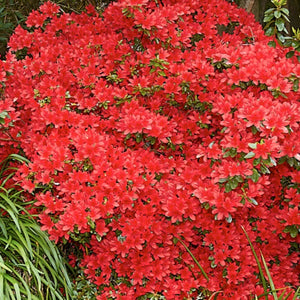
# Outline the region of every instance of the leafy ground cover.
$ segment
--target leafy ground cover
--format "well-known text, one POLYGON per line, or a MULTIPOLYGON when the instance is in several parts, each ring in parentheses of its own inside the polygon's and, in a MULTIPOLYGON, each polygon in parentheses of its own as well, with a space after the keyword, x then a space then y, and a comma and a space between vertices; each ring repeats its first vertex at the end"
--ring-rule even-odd
MULTIPOLYGON (((299 123, 300 117, 299 94, 300 67, 296 55, 286 58, 291 49, 283 48, 266 35, 253 16, 225 1, 124 0, 111 4, 100 17, 91 5, 83 14, 64 13, 54 4, 47 2, 28 16, 29 33, 18 26, 9 43, 10 51, 1 63, 2 100, 0 104, 2 129, 0 135, 1 159, 14 152, 22 152, 32 163, 20 167, 16 178, 35 201, 35 209, 43 229, 48 232, 52 240, 66 246, 70 263, 90 285, 90 297, 98 299, 204 299, 215 296, 219 299, 254 299, 259 296, 268 299, 267 290, 284 289, 283 297, 293 299, 292 287, 299 286, 299 184, 300 154, 299 123)), ((83 285, 77 282, 77 289, 84 290, 83 285)))
POLYGON ((67 300, 71 299, 73 292, 72 280, 68 273, 67 264, 57 248, 45 232, 41 230, 40 226, 34 218, 32 211, 28 211, 29 204, 22 195, 22 191, 15 185, 7 189, 7 183, 13 175, 16 169, 16 162, 26 162, 26 160, 18 155, 13 154, 1 162, 0 179, 1 177, 0 194, 0 298, 7 300, 21 299, 38 300, 42 299, 49 300, 67 300))

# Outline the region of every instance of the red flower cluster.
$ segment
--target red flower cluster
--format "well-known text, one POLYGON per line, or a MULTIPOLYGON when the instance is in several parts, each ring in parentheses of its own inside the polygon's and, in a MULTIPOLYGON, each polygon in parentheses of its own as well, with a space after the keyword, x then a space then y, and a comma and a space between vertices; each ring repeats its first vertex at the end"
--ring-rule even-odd
POLYGON ((295 245, 299 242, 300 142, 299 122, 300 118, 299 91, 300 67, 296 60, 284 58, 288 50, 268 46, 269 39, 251 15, 224 0, 142 0, 123 0, 110 5, 101 17, 90 7, 81 15, 61 13, 57 6, 48 2, 28 17, 27 25, 34 28, 30 33, 18 27, 11 39, 7 61, 1 62, 0 79, 5 89, 0 105, 2 127, 0 143, 3 155, 21 149, 33 163, 21 168, 18 174, 24 188, 34 193, 42 226, 56 242, 65 240, 78 256, 71 255, 72 263, 80 265, 88 278, 98 286, 98 299, 132 299, 148 293, 164 295, 166 299, 202 298, 219 290, 220 299, 248 299, 260 290, 257 266, 241 226, 246 229, 256 249, 263 252, 276 287, 299 284, 299 261, 295 245), (205 278, 184 245, 189 249, 205 271, 209 279, 205 278), (84 249, 79 256, 77 248, 84 249))

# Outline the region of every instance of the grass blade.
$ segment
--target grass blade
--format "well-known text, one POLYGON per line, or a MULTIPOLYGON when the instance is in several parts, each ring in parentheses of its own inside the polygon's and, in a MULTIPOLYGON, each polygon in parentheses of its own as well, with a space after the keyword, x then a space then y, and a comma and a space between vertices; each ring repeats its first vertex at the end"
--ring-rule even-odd
POLYGON ((296 300, 298 297, 299 295, 300 297, 300 288, 299 286, 295 293, 295 295, 294 295, 292 300, 296 300))
POLYGON ((18 154, 10 154, 7 159, 11 160, 15 160, 21 163, 25 162, 26 164, 30 164, 31 162, 26 158, 18 154))
POLYGON ((2 231, 2 235, 3 234, 5 238, 8 238, 6 227, 6 226, 1 217, 0 218, 0 227, 2 231))
POLYGON ((283 300, 281 299, 287 300, 292 293, 292 291, 289 292, 286 296, 285 295, 286 291, 286 288, 280 296, 279 296, 278 300, 283 300), (283 298, 284 296, 285 296, 285 298, 283 298))
POLYGON ((68 272, 68 266, 65 260, 62 256, 57 246, 51 241, 46 233, 41 230, 40 226, 34 218, 27 210, 33 202, 25 202, 22 193, 22 189, 16 187, 16 185, 3 187, 9 183, 8 179, 12 178, 17 167, 10 167, 10 161, 30 163, 28 160, 17 154, 12 154, 5 160, 0 163, 0 208, 1 212, 0 217, 0 299, 11 300, 20 300, 24 299, 33 300, 61 300, 72 299, 74 292, 72 288, 73 284, 68 272), (63 287, 65 295, 62 294, 61 289, 63 287))
POLYGON ((215 292, 210 296, 208 300, 217 299, 217 295, 220 293, 222 293, 222 291, 217 291, 215 292))
POLYGON ((268 267, 264 258, 262 252, 260 252, 262 260, 266 273, 268 277, 270 286, 271 288, 271 292, 274 298, 274 300, 278 300, 278 298, 274 284, 270 273, 268 267))
POLYGON ((178 241, 183 245, 186 250, 190 255, 194 261, 201 271, 201 272, 208 282, 209 280, 209 279, 206 273, 202 267, 189 249, 182 240, 178 237, 177 236, 178 241))
POLYGON ((13 285, 16 296, 16 298, 17 300, 21 300, 21 295, 20 291, 19 284, 15 283, 13 285))
POLYGON ((268 298, 268 292, 267 285, 263 272, 262 267, 259 260, 255 250, 251 241, 244 227, 242 225, 241 227, 245 234, 252 251, 253 254, 255 258, 259 271, 259 272, 261 279, 265 295, 265 299, 267 300, 268 298))

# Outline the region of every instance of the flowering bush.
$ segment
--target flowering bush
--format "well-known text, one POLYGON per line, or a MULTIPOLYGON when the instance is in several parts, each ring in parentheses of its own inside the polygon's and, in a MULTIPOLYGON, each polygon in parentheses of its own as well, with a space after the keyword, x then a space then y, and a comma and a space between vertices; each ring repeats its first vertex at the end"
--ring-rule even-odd
POLYGON ((17 28, 9 43, 10 49, 5 62, 1 62, 2 101, 0 107, 2 127, 0 142, 4 156, 21 148, 32 163, 21 167, 18 178, 26 190, 34 194, 41 224, 53 240, 69 244, 71 264, 81 267, 87 278, 98 286, 96 299, 130 299, 163 296, 167 299, 203 299, 217 291, 220 299, 249 299, 262 293, 256 262, 242 228, 246 230, 256 250, 262 250, 275 285, 281 287, 299 284, 299 262, 297 247, 300 218, 298 212, 300 196, 300 126, 299 84, 300 67, 295 57, 286 60, 285 54, 290 50, 267 45, 270 41, 252 15, 223 0, 188 0, 184 2, 173 0, 123 0, 113 4, 100 16, 90 7, 81 15, 59 13, 58 6, 47 2, 29 16, 27 25, 33 27, 31 32, 17 28), (200 270, 193 257, 201 264, 200 270))

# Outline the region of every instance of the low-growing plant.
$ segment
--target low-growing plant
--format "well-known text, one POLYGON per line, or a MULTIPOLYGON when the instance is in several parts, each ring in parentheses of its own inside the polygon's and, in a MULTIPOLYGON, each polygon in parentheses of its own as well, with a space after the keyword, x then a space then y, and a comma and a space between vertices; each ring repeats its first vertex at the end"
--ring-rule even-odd
POLYGON ((54 243, 50 241, 47 234, 39 228, 40 226, 27 209, 32 203, 25 201, 25 197, 21 196, 23 191, 16 186, 6 187, 8 181, 13 176, 15 167, 10 167, 11 162, 20 161, 29 162, 24 158, 14 153, 1 163, 1 170, 0 175, 1 179, 0 192, 0 299, 11 300, 27 299, 37 300, 46 299, 51 300, 58 299, 62 300, 71 299, 72 293, 72 285, 67 264, 54 243))

